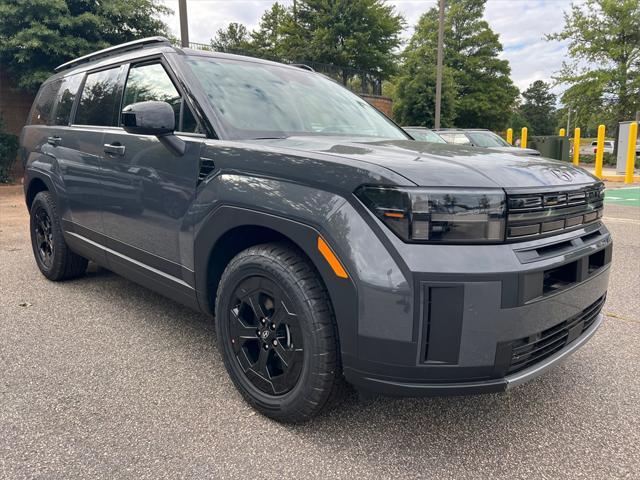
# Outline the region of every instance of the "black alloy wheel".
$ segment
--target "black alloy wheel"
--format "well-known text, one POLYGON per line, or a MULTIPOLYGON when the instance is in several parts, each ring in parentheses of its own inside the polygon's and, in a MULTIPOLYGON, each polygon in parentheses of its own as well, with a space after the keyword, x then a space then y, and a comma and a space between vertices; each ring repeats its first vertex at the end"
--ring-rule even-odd
POLYGON ((53 262, 54 248, 52 224, 49 216, 44 208, 39 208, 35 213, 35 224, 34 228, 35 242, 35 248, 42 264, 47 268, 51 268, 53 262))
POLYGON ((281 288, 268 278, 260 276, 252 276, 240 283, 233 294, 234 299, 228 316, 230 339, 236 358, 247 377, 256 388, 270 395, 281 395, 291 390, 295 385, 300 375, 303 361, 304 341, 297 316, 281 288))

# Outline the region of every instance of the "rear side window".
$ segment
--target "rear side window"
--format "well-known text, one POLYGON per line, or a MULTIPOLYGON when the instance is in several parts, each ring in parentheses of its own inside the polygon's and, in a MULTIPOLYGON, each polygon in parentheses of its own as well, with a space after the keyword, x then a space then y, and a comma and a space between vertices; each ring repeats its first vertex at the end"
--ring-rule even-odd
POLYGON ((119 90, 118 81, 120 77, 121 68, 118 67, 110 69, 88 74, 83 88, 74 123, 82 125, 117 126, 117 113, 120 104, 119 99, 119 90))
POLYGON ((169 103, 174 110, 176 131, 195 133, 198 132, 197 122, 167 73, 162 65, 158 63, 150 64, 134 65, 130 68, 124 92, 123 107, 134 103, 148 101, 161 101, 169 103))
POLYGON ((61 84, 61 80, 56 80, 45 84, 41 88, 37 96, 31 111, 30 122, 31 125, 47 125, 51 117, 55 99, 61 84))
POLYGON ((70 117, 73 105, 83 78, 83 74, 76 74, 64 78, 60 89, 58 95, 54 121, 54 125, 68 125, 70 122, 70 117))

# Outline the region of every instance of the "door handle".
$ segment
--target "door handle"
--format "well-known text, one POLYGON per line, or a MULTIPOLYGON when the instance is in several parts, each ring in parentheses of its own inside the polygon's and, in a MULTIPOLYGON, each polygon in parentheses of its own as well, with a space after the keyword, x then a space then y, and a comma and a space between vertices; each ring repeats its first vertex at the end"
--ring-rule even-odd
POLYGON ((121 145, 118 143, 115 143, 111 144, 104 144, 104 152, 111 155, 118 156, 123 156, 125 153, 125 146, 121 145))
POLYGON ((48 137, 47 138, 47 143, 53 146, 57 146, 61 145, 62 141, 61 137, 57 136, 50 136, 48 137))

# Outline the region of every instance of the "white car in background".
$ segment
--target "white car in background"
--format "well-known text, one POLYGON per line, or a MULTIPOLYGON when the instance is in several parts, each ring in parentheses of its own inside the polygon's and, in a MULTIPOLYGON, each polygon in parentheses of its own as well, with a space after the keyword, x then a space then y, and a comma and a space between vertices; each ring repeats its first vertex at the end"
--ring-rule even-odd
MULTIPOLYGON (((611 140, 605 140, 604 143, 604 147, 603 151, 606 153, 614 153, 615 141, 611 140)), ((597 141, 593 141, 591 144, 593 151, 594 155, 597 151, 597 141)))

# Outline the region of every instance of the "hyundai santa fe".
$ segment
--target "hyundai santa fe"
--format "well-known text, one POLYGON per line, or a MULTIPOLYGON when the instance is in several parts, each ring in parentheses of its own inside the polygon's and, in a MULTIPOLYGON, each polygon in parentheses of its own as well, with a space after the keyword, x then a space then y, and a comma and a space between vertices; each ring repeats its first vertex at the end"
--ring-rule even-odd
POLYGON ((456 145, 418 142, 355 94, 310 69, 219 53, 176 48, 159 36, 106 49, 64 64, 41 87, 20 140, 25 169, 24 185, 35 261, 44 276, 55 282, 84 275, 89 260, 215 318, 219 348, 229 375, 245 399, 259 411, 282 422, 303 422, 337 400, 348 383, 365 392, 410 396, 504 391, 535 377, 582 346, 600 326, 610 271, 612 240, 602 221, 604 185, 585 171, 566 163, 456 145))

